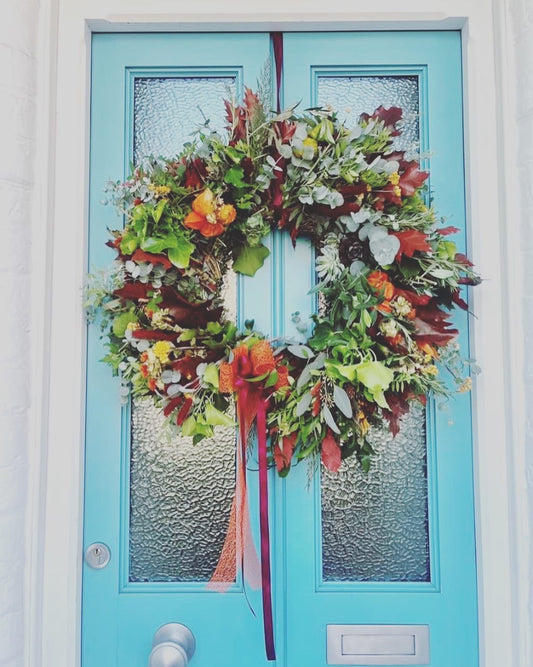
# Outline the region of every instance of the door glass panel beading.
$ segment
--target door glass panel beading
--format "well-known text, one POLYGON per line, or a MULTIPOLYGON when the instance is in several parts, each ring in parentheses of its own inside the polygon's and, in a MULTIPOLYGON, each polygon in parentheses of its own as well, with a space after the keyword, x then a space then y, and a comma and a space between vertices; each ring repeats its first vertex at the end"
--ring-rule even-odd
MULTIPOLYGON (((425 410, 416 405, 402 418, 400 432, 395 439, 388 429, 373 429, 370 438, 375 452, 369 473, 365 473, 353 458, 344 462, 338 474, 333 474, 322 468, 321 475, 322 581, 426 582, 430 580, 427 456, 425 410)), ((331 105, 348 124, 363 112, 370 113, 379 106, 400 106, 403 111, 402 135, 396 139, 395 149, 416 151, 420 145, 419 77, 410 75, 380 76, 319 76, 316 81, 317 105, 331 105)))
MULTIPOLYGON (((194 446, 191 438, 169 436, 160 412, 148 398, 132 401, 131 413, 129 548, 129 582, 200 582, 209 580, 216 566, 225 538, 235 485, 235 431, 231 428, 215 427, 215 437, 194 446)), ((157 78, 144 77, 134 79, 134 162, 139 164, 148 156, 171 156, 177 154, 204 122, 201 109, 209 109, 210 128, 221 131, 224 126, 224 108, 220 101, 234 90, 235 80, 229 77, 179 77, 157 78)), ((224 285, 224 301, 228 317, 236 317, 236 280, 232 276, 224 285)))

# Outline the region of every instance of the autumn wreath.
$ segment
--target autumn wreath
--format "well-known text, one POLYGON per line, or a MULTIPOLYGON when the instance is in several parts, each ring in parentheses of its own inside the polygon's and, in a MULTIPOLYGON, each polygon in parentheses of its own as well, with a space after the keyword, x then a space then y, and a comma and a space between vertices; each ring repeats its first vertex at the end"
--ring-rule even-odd
POLYGON ((466 363, 460 356, 449 314, 455 306, 467 309, 459 288, 479 282, 470 262, 449 237, 458 230, 441 226, 424 186, 429 174, 420 170, 418 161, 395 149, 395 139, 401 132, 402 109, 379 107, 372 115, 362 114, 356 127, 348 127, 330 109, 311 109, 297 116, 293 108, 280 114, 270 114, 258 95, 247 89, 242 106, 227 102, 227 136, 206 129, 174 159, 152 159, 133 169, 127 181, 111 184, 111 199, 125 216, 125 228, 112 233, 110 244, 119 255, 104 280, 93 278, 88 292, 92 312, 99 311, 109 350, 105 360, 122 378, 125 393, 152 397, 182 434, 198 441, 211 436, 216 425, 233 425, 232 399, 241 404, 241 429, 248 431, 257 416, 257 404, 265 408, 270 457, 280 474, 287 474, 293 461, 320 459, 335 472, 343 459, 354 454, 367 469, 373 452, 367 436, 371 426, 387 422, 394 433, 411 400, 425 401, 429 393, 447 395, 454 388, 463 392, 471 386, 466 363), (306 344, 285 340, 270 340, 249 322, 240 328, 225 312, 221 289, 230 271, 253 276, 270 252, 262 242, 274 228, 289 234, 296 245, 300 236, 311 238, 316 248, 317 308, 306 344), (452 388, 441 379, 443 368, 451 372, 452 388))

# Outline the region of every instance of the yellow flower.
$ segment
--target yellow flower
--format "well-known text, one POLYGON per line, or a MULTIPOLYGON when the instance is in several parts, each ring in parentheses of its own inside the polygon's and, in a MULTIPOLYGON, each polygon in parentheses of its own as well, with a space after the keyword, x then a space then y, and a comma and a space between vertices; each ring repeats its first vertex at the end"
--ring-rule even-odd
POLYGON ((391 184, 396 186, 399 185, 400 180, 400 176, 398 172, 396 171, 389 175, 389 181, 391 184))
POLYGON ((400 187, 397 185, 395 185, 393 191, 395 196, 397 197, 401 197, 402 192, 400 187))
POLYGON ((132 331, 136 330, 140 328, 140 326, 138 322, 135 322, 129 321, 126 327, 127 332, 128 331, 132 331))
POLYGON ((173 347, 172 343, 168 341, 159 341, 155 343, 152 349, 154 355, 162 364, 169 361, 169 354, 173 347))
POLYGON ((363 411, 359 410, 357 414, 357 418, 361 432, 361 435, 365 436, 370 427, 370 425, 363 411))
POLYGON ((160 185, 149 184, 148 189, 158 196, 163 196, 169 194, 171 190, 169 186, 164 186, 160 185))
POLYGON ((465 393, 471 390, 472 388, 472 378, 470 377, 466 377, 463 381, 459 387, 458 390, 459 393, 465 393))
POLYGON ((431 365, 426 366, 423 370, 425 374, 434 376, 438 375, 439 371, 436 365, 431 364, 431 365))
POLYGON ((317 149, 318 145, 317 141, 311 137, 307 136, 303 143, 306 146, 310 146, 315 150, 317 149))

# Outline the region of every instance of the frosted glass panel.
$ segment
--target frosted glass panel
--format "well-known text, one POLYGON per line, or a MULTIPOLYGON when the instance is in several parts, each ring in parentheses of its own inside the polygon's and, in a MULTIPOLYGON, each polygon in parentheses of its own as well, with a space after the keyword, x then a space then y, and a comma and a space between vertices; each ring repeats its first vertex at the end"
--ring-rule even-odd
POLYGON ((419 82, 417 76, 321 76, 318 77, 317 98, 318 105, 330 105, 339 112, 339 117, 349 123, 351 119, 354 124, 361 113, 371 113, 382 104, 386 109, 396 105, 403 109, 402 135, 395 140, 395 146, 400 150, 419 151, 419 82))
POLYGON ((235 429, 217 428, 215 437, 193 446, 191 438, 166 438, 162 432, 163 417, 148 398, 134 401, 132 408, 132 429, 130 471, 131 488, 130 497, 130 581, 208 581, 215 569, 225 537, 235 485, 235 429))
POLYGON ((134 86, 134 160, 137 164, 145 157, 152 155, 170 157, 179 152, 185 143, 192 140, 192 136, 208 118, 211 128, 221 132, 225 124, 224 118, 225 112, 222 100, 235 93, 235 79, 231 77, 173 77, 171 78, 136 78, 134 86))
POLYGON ((424 407, 413 406, 409 414, 403 417, 400 433, 393 439, 389 431, 374 429, 371 438, 375 453, 370 471, 365 474, 353 458, 343 462, 339 473, 333 474, 322 468, 322 508, 323 578, 327 581, 430 581, 427 495, 427 464, 424 407))
MULTIPOLYGON (((226 533, 235 485, 235 429, 217 428, 215 437, 193 446, 190 438, 176 437, 169 439, 163 425, 163 416, 147 399, 134 401, 132 405, 130 467, 130 563, 129 580, 133 582, 172 581, 176 582, 207 581, 212 575, 218 561, 226 533)), ((212 128, 221 131, 225 125, 222 101, 234 87, 234 78, 209 77, 183 78, 137 78, 134 87, 134 158, 136 162, 149 155, 171 156, 179 151, 206 118, 210 118, 212 128)), ((236 278, 231 274, 224 287, 224 300, 228 317, 236 318, 236 278)))
MULTIPOLYGON (((323 579, 327 581, 430 581, 427 462, 425 411, 421 406, 415 406, 403 419, 400 433, 393 439, 388 429, 372 431, 372 442, 376 452, 369 474, 363 473, 358 463, 352 459, 344 462, 339 473, 335 476, 322 469, 322 527, 323 579)), ((402 137, 396 138, 396 148, 416 153, 419 149, 419 85, 418 76, 319 76, 317 90, 317 104, 332 105, 347 123, 355 123, 361 112, 371 113, 381 105, 385 107, 398 106, 403 109, 402 137)))

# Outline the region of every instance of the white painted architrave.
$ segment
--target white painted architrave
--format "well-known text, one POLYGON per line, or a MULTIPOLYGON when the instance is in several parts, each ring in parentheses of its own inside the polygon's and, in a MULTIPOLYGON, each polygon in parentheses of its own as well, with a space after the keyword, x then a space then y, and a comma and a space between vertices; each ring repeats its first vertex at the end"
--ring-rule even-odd
POLYGON ((463 33, 467 185, 471 255, 486 281, 474 291, 472 302, 477 316, 472 328, 474 353, 483 370, 473 393, 475 420, 475 474, 481 667, 527 667, 529 646, 527 596, 527 499, 524 476, 523 397, 521 329, 515 318, 521 310, 518 217, 513 209, 513 188, 517 178, 512 156, 517 140, 513 130, 514 108, 511 86, 505 70, 512 53, 507 41, 507 0, 473 0, 432 0, 430 12, 427 0, 403 0, 400 12, 396 1, 381 1, 379 11, 368 11, 369 2, 338 0, 328 13, 320 0, 271 0, 260 9, 247 0, 226 0, 223 13, 217 1, 121 0, 42 0, 40 24, 47 26, 40 43, 39 135, 36 160, 37 204, 34 217, 33 290, 34 357, 38 375, 34 390, 32 468, 35 491, 27 522, 32 564, 27 596, 31 612, 28 633, 28 665, 35 667, 79 667, 80 659, 85 326, 81 299, 86 265, 90 58, 90 31, 177 31, 461 29, 463 33), (514 312, 515 330, 507 325, 514 312))

